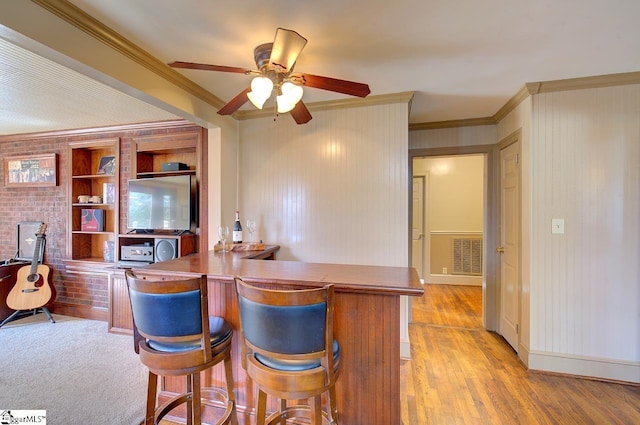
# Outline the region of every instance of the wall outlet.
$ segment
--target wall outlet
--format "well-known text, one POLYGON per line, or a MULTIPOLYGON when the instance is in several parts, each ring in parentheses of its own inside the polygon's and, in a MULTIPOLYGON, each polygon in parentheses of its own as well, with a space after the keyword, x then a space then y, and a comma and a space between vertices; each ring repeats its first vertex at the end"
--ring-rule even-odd
POLYGON ((553 218, 552 221, 552 234, 564 234, 564 219, 560 218, 553 218))
POLYGON ((442 274, 448 274, 448 270, 447 267, 443 267, 442 270, 442 274))

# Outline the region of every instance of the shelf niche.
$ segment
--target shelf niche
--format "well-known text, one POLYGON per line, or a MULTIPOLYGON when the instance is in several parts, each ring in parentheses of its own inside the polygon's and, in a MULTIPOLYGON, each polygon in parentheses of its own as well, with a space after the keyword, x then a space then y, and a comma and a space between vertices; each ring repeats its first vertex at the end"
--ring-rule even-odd
MULTIPOLYGON (((206 138, 206 129, 198 128, 179 132, 137 137, 132 138, 131 149, 131 178, 135 179, 182 175, 195 175, 197 199, 196 229, 206 227, 207 212, 206 207, 207 203, 206 164, 206 146, 203 142, 203 138, 206 138), (177 162, 186 164, 187 170, 162 171, 162 163, 177 162)), ((193 252, 207 251, 208 247, 207 235, 197 234, 189 244, 194 243, 193 252)), ((118 251, 124 242, 123 237, 131 236, 122 234, 118 245, 118 251)), ((156 235, 155 238, 162 238, 162 235, 156 235)), ((123 234, 127 230, 121 229, 123 234)), ((119 250, 116 256, 120 257, 119 250)))
POLYGON ((120 138, 115 138, 76 142, 69 142, 68 147, 68 183, 67 192, 69 196, 67 258, 73 261, 80 261, 94 264, 100 267, 113 265, 112 261, 105 261, 104 249, 107 242, 111 242, 111 247, 115 248, 119 225, 119 152, 120 138), (102 211, 102 217, 104 224, 102 231, 88 231, 82 229, 82 212, 86 209, 96 209, 102 211), (109 203, 104 199, 99 203, 79 202, 79 196, 95 196, 104 197, 105 184, 112 184, 113 202, 109 203), (101 166, 108 160, 113 161, 113 172, 109 170, 105 173, 101 166))

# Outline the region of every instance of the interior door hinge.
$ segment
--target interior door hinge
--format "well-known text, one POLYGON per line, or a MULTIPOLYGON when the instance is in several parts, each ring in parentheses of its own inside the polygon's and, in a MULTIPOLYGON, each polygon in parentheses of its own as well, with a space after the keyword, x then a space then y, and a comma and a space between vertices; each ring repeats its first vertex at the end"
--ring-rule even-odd
POLYGON ((519 154, 516 154, 515 157, 515 163, 518 164, 519 164, 519 154))
POLYGON ((519 324, 516 324, 516 334, 519 334, 519 324))

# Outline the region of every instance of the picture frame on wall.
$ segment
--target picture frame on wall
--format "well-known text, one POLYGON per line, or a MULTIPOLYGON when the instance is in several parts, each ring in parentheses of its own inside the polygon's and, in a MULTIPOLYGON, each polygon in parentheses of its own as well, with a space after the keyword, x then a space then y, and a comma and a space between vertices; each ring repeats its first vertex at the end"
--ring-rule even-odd
POLYGON ((115 156, 103 156, 100 160, 96 175, 114 175, 116 166, 115 161, 115 156))
POLYGON ((29 187, 52 186, 57 186, 58 180, 57 163, 57 154, 51 152, 51 154, 16 156, 8 156, 4 157, 4 181, 6 187, 29 187))

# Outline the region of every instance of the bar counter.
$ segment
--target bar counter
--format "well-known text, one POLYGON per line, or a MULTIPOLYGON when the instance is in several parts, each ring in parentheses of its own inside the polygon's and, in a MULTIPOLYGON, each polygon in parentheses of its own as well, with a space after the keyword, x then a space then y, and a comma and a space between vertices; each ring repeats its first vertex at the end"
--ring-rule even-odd
MULTIPOLYGON (((236 331, 238 330, 238 310, 233 277, 240 276, 246 281, 276 288, 293 288, 316 287, 331 283, 335 285, 335 301, 334 334, 341 347, 341 370, 336 386, 340 424, 349 425, 379 425, 400 424, 400 295, 422 296, 424 291, 414 268, 275 261, 260 261, 260 259, 273 259, 279 247, 269 245, 265 251, 219 253, 212 251, 194 254, 134 270, 138 274, 152 277, 178 275, 206 274, 209 280, 209 314, 225 317, 236 331)), ((241 366, 239 339, 234 337, 232 352, 239 420, 241 424, 251 424, 255 399, 252 386, 241 366)), ((223 369, 216 366, 204 382, 209 384, 224 386, 223 369)), ((172 378, 167 380, 165 391, 181 390, 181 382, 172 378)), ((276 407, 270 398, 268 411, 276 407)))

